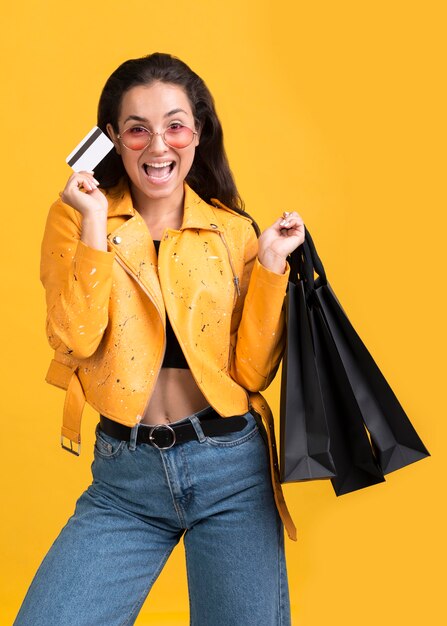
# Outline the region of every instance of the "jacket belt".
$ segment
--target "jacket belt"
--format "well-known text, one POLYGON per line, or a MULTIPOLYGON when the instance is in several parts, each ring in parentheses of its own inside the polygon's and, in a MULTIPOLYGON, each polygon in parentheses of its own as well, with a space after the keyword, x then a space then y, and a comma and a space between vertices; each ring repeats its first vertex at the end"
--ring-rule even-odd
POLYGON ((63 424, 61 430, 61 444, 64 449, 78 456, 80 455, 81 445, 81 423, 82 415, 85 404, 85 395, 76 372, 73 372, 66 393, 63 414, 63 424), (69 439, 69 446, 64 444, 64 438, 69 439), (74 443, 77 449, 73 447, 74 443))
POLYGON ((281 485, 279 475, 279 469, 273 416, 269 407, 266 401, 260 393, 251 393, 249 397, 250 403, 250 409, 252 409, 261 417, 264 424, 268 442, 271 478, 275 502, 280 516, 288 535, 291 540, 297 541, 297 531, 286 504, 281 485))

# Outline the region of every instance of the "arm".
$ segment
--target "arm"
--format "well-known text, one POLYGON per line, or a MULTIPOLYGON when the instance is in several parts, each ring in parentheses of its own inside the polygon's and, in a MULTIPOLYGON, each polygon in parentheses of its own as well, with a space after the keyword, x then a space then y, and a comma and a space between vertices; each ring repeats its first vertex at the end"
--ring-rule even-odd
POLYGON ((235 309, 232 319, 231 336, 230 373, 234 380, 250 391, 255 392, 264 390, 274 378, 285 348, 285 313, 283 305, 290 269, 286 261, 287 256, 303 242, 305 230, 303 220, 297 213, 286 213, 263 232, 258 241, 252 227, 245 246, 244 270, 241 288, 242 306, 235 309))
MULTIPOLYGON (((56 350, 60 350, 77 358, 85 358, 93 354, 99 344, 108 322, 108 303, 112 285, 112 269, 114 253, 105 251, 107 202, 102 193, 95 189, 93 193, 101 195, 96 200, 97 205, 102 205, 101 209, 95 213, 86 211, 82 214, 61 200, 54 203, 50 209, 43 238, 41 254, 41 280, 46 291, 47 311, 47 334, 50 345, 56 350)), ((62 195, 63 199, 77 205, 72 196, 82 196, 80 201, 93 203, 93 198, 78 190, 79 175, 72 176, 62 195), (69 189, 75 185, 77 190, 69 189)))
POLYGON ((283 304, 288 281, 289 269, 287 265, 284 275, 268 270, 258 259, 258 241, 251 225, 245 249, 244 271, 241 282, 241 295, 239 299, 241 303, 234 311, 231 324, 231 339, 230 374, 234 380, 249 391, 261 391, 267 387, 274 378, 284 351, 285 343, 284 327, 285 323, 283 304))

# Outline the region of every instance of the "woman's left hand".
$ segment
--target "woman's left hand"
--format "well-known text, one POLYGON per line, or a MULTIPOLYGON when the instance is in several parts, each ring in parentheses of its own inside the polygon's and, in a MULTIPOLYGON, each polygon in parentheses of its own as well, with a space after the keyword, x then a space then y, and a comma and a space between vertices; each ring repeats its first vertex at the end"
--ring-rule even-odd
POLYGON ((284 212, 283 216, 274 222, 270 227, 263 231, 258 240, 258 256, 260 263, 270 270, 277 273, 284 273, 286 266, 286 258, 290 253, 303 243, 305 236, 305 229, 303 220, 297 212, 284 212))

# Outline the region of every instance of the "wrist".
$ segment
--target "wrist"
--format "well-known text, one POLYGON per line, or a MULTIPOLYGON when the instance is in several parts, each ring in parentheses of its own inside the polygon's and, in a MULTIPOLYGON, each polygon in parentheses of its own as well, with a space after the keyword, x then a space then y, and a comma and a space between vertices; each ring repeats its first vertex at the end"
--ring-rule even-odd
POLYGON ((107 212, 99 212, 99 211, 92 214, 84 214, 82 218, 81 233, 81 241, 89 247, 100 250, 107 251, 107 212))
POLYGON ((268 270, 278 274, 284 274, 286 270, 287 266, 286 259, 280 255, 270 250, 267 250, 262 253, 258 255, 259 262, 268 270))
POLYGON ((97 209, 83 210, 81 214, 82 216, 82 221, 102 221, 100 220, 106 221, 108 216, 108 209, 106 206, 105 208, 97 209))

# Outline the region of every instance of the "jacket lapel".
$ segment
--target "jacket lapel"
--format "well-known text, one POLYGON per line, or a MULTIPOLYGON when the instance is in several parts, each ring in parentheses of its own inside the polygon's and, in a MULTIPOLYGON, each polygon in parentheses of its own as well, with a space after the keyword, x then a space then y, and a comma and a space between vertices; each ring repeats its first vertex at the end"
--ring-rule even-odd
POLYGON ((158 276, 158 264, 156 251, 149 231, 144 220, 134 208, 128 186, 124 184, 108 196, 109 203, 108 218, 108 241, 109 249, 114 251, 121 263, 142 287, 158 309, 164 323, 165 311, 158 276))
MULTIPOLYGON (((121 185, 107 194, 109 203, 108 216, 108 240, 109 248, 115 252, 120 262, 124 265, 126 270, 138 281, 157 307, 163 320, 165 316, 165 309, 158 274, 158 263, 156 251, 149 231, 144 220, 133 206, 131 195, 127 184, 124 180, 121 185)), ((172 236, 173 232, 179 233, 185 229, 204 230, 222 234, 225 230, 219 215, 220 210, 208 204, 184 182, 185 197, 184 202, 184 212, 182 224, 180 231, 170 231, 172 236)), ((219 207, 232 211, 221 205, 219 207)))

